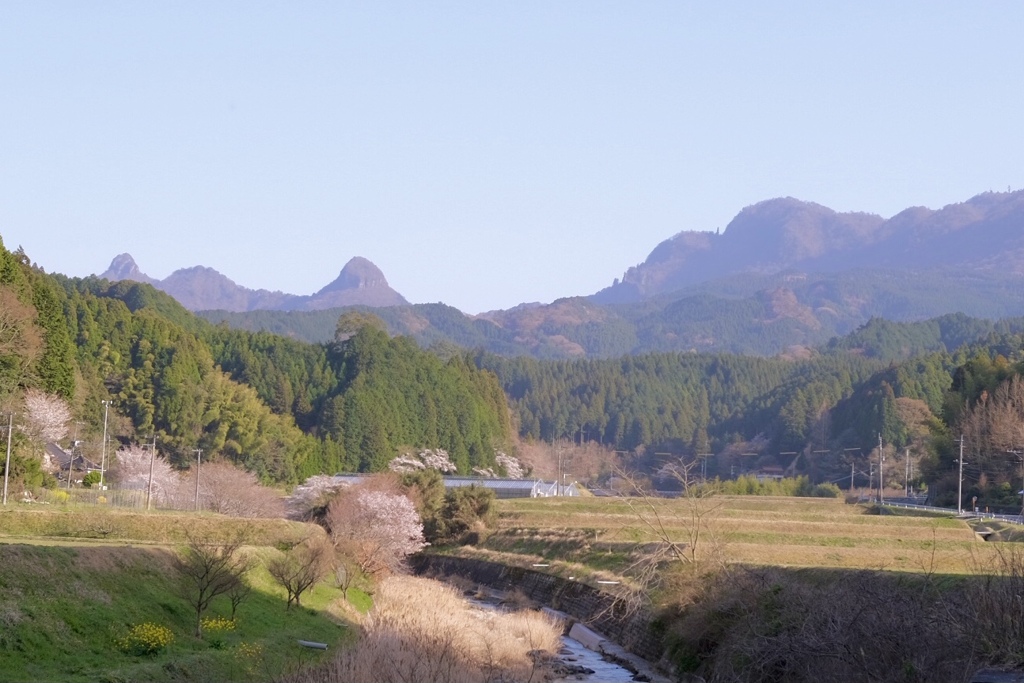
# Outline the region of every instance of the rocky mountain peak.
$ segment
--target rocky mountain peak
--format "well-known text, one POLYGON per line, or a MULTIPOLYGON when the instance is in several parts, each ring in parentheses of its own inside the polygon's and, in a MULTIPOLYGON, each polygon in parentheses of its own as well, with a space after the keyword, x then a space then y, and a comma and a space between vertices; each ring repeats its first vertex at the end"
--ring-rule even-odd
POLYGON ((368 259, 357 256, 349 260, 335 280, 320 290, 317 295, 338 291, 360 289, 389 288, 388 283, 382 271, 368 259))
POLYGON ((199 265, 177 270, 164 280, 156 280, 143 274, 129 254, 120 254, 100 277, 113 281, 128 280, 147 283, 169 294, 189 310, 222 310, 236 312, 255 310, 318 310, 358 305, 374 307, 407 305, 407 301, 390 287, 382 271, 368 259, 356 256, 346 264, 336 279, 314 295, 303 296, 261 289, 253 290, 239 285, 213 268, 199 265))
POLYGON ((148 276, 141 272, 136 263, 131 255, 126 252, 115 257, 106 271, 100 275, 101 278, 113 281, 127 280, 154 284, 156 281, 148 276))

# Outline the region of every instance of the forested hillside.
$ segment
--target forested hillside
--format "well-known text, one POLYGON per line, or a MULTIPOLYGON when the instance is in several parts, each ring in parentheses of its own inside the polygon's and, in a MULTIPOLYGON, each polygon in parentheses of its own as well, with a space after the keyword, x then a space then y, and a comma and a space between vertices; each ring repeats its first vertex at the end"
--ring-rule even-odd
POLYGON ((929 489, 937 501, 955 505, 960 433, 965 445, 964 496, 978 496, 987 506, 1011 508, 1022 503, 1018 494, 1024 448, 1024 339, 1018 319, 993 323, 954 316, 918 324, 893 324, 877 320, 808 359, 766 358, 702 354, 650 354, 610 360, 542 361, 477 354, 477 364, 498 374, 525 438, 599 442, 631 455, 631 462, 651 473, 671 461, 702 461, 702 471, 724 478, 774 467, 791 474, 808 474, 815 482, 832 481, 854 486, 877 486, 880 457, 886 484, 929 489))
POLYGON ((512 436, 505 397, 497 380, 491 373, 480 371, 459 354, 446 361, 419 348, 409 337, 389 337, 378 325, 361 323, 346 339, 315 347, 264 333, 255 334, 218 328, 206 333, 220 366, 233 377, 252 386, 275 411, 293 416, 304 429, 323 437, 326 449, 346 454, 343 463, 352 471, 382 470, 401 448, 444 448, 463 472, 494 465, 494 448, 507 447, 512 436))
MULTIPOLYGON (((467 350, 439 337, 428 351, 411 337, 388 334, 404 309, 384 309, 382 318, 357 310, 334 319, 331 340, 317 345, 269 333, 234 329, 198 318, 147 284, 48 276, 24 255, 0 249, 0 389, 6 408, 19 412, 24 391, 34 388, 69 401, 73 416, 62 438, 83 441, 86 456, 98 460, 106 400, 112 443, 157 439, 160 448, 178 467, 189 467, 201 448, 205 459, 229 459, 269 481, 294 482, 319 472, 381 470, 399 453, 425 448, 444 448, 461 471, 496 467, 495 450, 516 447, 515 441, 594 443, 627 455, 631 463, 652 472, 671 459, 700 459, 707 475, 726 477, 772 467, 826 481, 865 486, 875 480, 880 454, 887 482, 904 482, 913 467, 915 486, 927 486, 939 497, 951 495, 961 432, 970 464, 965 471, 965 490, 1000 505, 1013 504, 1020 461, 1008 451, 1024 451, 1024 384, 1021 380, 1024 319, 986 321, 955 314, 912 324, 875 319, 824 346, 773 357, 717 353, 665 352, 590 359, 548 360, 467 350)), ((514 350, 523 340, 487 320, 472 320, 439 304, 419 311, 434 323, 446 325, 468 344, 492 336, 514 350)), ((562 301, 564 318, 582 340, 588 328, 586 301, 562 301)), ((20 431, 15 436, 15 468, 28 473, 33 447, 20 431)), ((594 343, 610 351, 634 338, 622 327, 617 343, 594 327, 594 343)))
MULTIPOLYGON (((24 390, 35 388, 69 401, 75 430, 88 458, 100 461, 105 412, 112 443, 157 439, 161 452, 181 468, 191 464, 201 449, 204 460, 228 459, 270 481, 293 482, 323 472, 382 469, 402 449, 443 448, 464 473, 475 467, 494 467, 495 448, 507 448, 511 437, 507 407, 496 378, 457 358, 445 362, 406 339, 393 339, 371 326, 330 345, 310 345, 278 337, 219 329, 192 315, 168 296, 145 284, 48 276, 23 254, 0 249, 0 395, 8 407, 18 413, 24 390)), ((29 462, 35 446, 19 438, 16 448, 17 462, 29 462)), ((65 428, 59 439, 74 437, 65 428)))

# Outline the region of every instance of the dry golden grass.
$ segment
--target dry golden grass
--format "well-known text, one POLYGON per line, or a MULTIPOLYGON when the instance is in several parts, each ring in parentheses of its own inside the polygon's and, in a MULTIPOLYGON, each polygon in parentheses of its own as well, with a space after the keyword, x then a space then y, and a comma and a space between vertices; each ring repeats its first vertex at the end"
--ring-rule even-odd
MULTIPOLYGON (((722 496, 712 499, 712 510, 706 514, 708 532, 702 538, 697 557, 726 562, 782 566, 893 570, 914 572, 973 573, 978 561, 996 553, 995 544, 980 542, 965 521, 945 517, 903 516, 871 514, 868 508, 830 499, 736 496, 722 496)), ((621 570, 628 564, 624 549, 634 544, 659 540, 638 521, 637 514, 621 499, 595 498, 579 499, 566 498, 500 501, 499 530, 487 540, 484 548, 505 554, 519 551, 535 561, 539 557, 614 569, 614 553, 619 550, 621 570)), ((686 540, 692 513, 685 500, 655 500, 667 532, 676 540, 686 540)))
POLYGON ((435 681, 439 683, 479 683, 496 680, 509 682, 539 680, 538 660, 530 654, 540 651, 555 653, 560 646, 560 629, 545 615, 533 611, 502 612, 473 608, 455 589, 431 580, 411 577, 390 577, 380 585, 374 595, 375 606, 363 623, 363 634, 355 646, 341 652, 328 664, 287 679, 289 683, 340 683, 350 681, 376 681, 383 683, 410 681, 435 681))
POLYGON ((296 543, 319 529, 315 526, 281 519, 250 519, 232 518, 211 513, 157 512, 142 512, 100 507, 84 508, 17 507, 0 511, 0 539, 17 539, 17 543, 33 539, 46 539, 48 546, 59 540, 75 540, 77 546, 82 541, 169 545, 180 544, 186 541, 186 534, 213 539, 226 538, 244 532, 252 545, 275 545, 279 543, 296 543))

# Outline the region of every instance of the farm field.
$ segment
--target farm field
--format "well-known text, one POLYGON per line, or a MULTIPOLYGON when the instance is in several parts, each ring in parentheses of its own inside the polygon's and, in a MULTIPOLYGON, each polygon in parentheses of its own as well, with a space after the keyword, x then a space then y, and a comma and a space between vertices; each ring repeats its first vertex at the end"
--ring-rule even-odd
MULTIPOLYGON (((787 567, 814 567, 852 569, 872 569, 957 574, 974 573, 994 556, 1003 544, 982 542, 966 522, 952 517, 879 514, 872 508, 832 499, 742 496, 722 496, 704 500, 698 514, 704 527, 696 545, 698 558, 711 558, 726 562, 787 567)), ((563 561, 612 570, 629 562, 628 548, 658 539, 637 515, 641 513, 653 520, 653 512, 637 499, 581 497, 577 498, 500 500, 498 528, 482 545, 483 552, 520 554, 533 561, 563 561)), ((660 522, 674 540, 687 542, 696 512, 693 505, 683 500, 658 499, 655 503, 660 522)))

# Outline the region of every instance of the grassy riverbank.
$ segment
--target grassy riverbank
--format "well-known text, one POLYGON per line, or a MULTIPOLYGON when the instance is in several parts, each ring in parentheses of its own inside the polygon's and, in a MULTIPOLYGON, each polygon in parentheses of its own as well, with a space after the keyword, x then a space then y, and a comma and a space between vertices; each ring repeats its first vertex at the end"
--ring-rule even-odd
MULTIPOLYGON (((245 523, 254 540, 244 551, 258 555, 270 552, 275 544, 292 542, 315 530, 278 519, 246 523, 210 515, 146 515, 81 509, 71 516, 60 510, 15 509, 0 514, 0 678, 5 681, 239 681, 266 680, 323 656, 297 646, 298 638, 337 645, 355 634, 341 605, 341 593, 327 581, 303 597, 303 608, 286 610, 285 594, 259 566, 246 576, 252 591, 239 608, 234 628, 227 630, 208 629, 201 640, 193 636, 195 614, 182 596, 172 561, 175 546, 167 544, 184 538, 184 529, 214 540, 232 535, 245 523), (118 643, 133 627, 146 622, 170 629, 174 641, 156 655, 143 656, 124 653, 118 643)), ((211 617, 230 617, 230 602, 223 597, 216 599, 207 614, 211 617)))
POLYGON ((80 506, 71 511, 59 508, 17 506, 0 513, 0 680, 6 682, 136 682, 177 683, 187 681, 320 681, 433 680, 449 683, 478 683, 485 680, 526 681, 539 677, 558 648, 558 628, 539 612, 484 615, 468 608, 457 592, 425 579, 394 578, 375 585, 373 599, 357 587, 349 588, 347 602, 329 577, 302 595, 302 607, 286 610, 286 595, 263 567, 270 556, 306 537, 324 533, 321 527, 279 520, 239 520, 210 514, 138 513, 80 506), (202 639, 194 636, 195 613, 182 593, 174 559, 188 537, 221 544, 243 532, 250 543, 241 550, 255 561, 244 579, 251 590, 232 623, 229 598, 217 597, 205 616, 216 621, 205 626, 202 639), (140 655, 125 646, 125 637, 139 625, 147 625, 147 644, 166 631, 171 640, 152 654, 140 655), (299 647, 299 639, 329 644, 327 652, 299 647))

